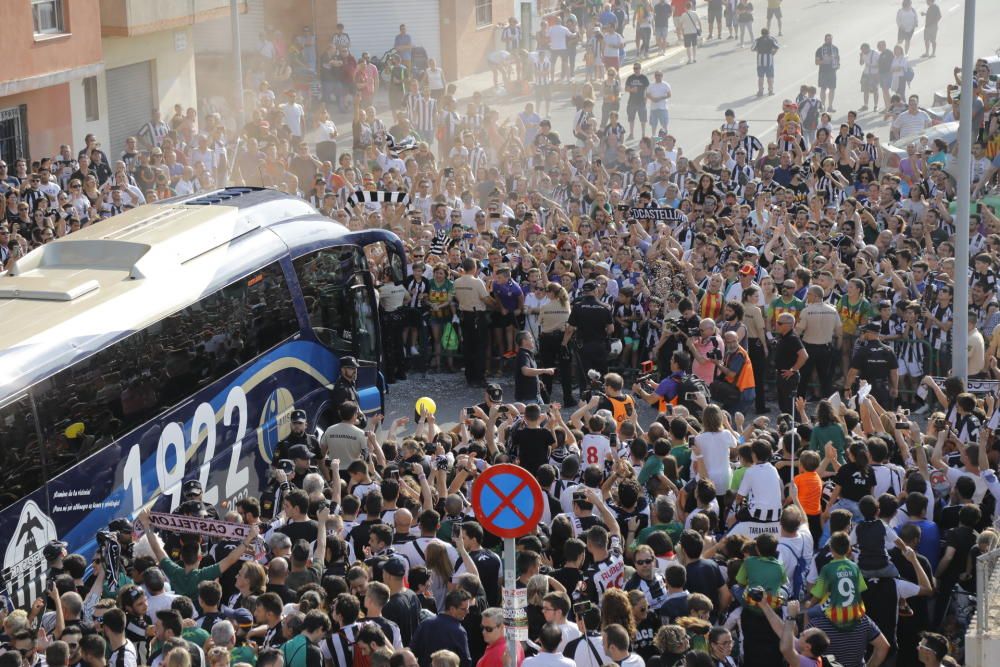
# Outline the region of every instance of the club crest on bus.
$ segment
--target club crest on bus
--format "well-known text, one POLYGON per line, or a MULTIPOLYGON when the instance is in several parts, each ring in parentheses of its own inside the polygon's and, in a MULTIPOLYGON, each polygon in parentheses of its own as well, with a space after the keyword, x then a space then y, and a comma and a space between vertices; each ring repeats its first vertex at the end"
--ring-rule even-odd
POLYGON ((269 462, 279 442, 288 437, 291 431, 290 420, 290 413, 294 406, 294 398, 290 391, 283 387, 278 387, 270 395, 266 401, 261 415, 258 433, 260 450, 265 459, 269 462))
POLYGON ((58 538, 55 524, 41 509, 33 500, 27 500, 23 507, 13 536, 6 549, 3 564, 4 568, 11 567, 39 551, 49 542, 58 538))

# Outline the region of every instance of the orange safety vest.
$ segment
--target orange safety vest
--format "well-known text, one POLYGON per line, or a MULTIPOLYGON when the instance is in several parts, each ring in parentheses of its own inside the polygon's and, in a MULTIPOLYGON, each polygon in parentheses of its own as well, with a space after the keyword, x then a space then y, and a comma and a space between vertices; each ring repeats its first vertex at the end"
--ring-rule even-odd
POLYGON ((738 375, 737 375, 735 384, 741 393, 747 389, 755 388, 755 384, 752 363, 746 350, 742 346, 738 346, 738 353, 742 355, 744 363, 738 375))
POLYGON ((612 415, 616 423, 619 428, 628 418, 629 414, 628 407, 631 406, 631 411, 635 412, 635 406, 634 401, 631 396, 615 397, 604 395, 612 406, 612 415))

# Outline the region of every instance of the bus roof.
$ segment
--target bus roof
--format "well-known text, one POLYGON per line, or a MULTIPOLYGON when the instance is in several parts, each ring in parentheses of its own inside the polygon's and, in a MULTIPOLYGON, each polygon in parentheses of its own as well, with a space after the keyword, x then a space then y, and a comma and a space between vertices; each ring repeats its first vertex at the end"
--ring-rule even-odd
MULTIPOLYGON (((143 206, 98 223, 31 251, 0 279, 0 401, 75 360, 191 304, 209 292, 280 258, 288 250, 284 242, 267 228, 274 224, 318 215, 306 201, 270 189, 232 188, 194 197, 180 198, 143 206)), ((332 235, 347 234, 347 228, 323 218, 332 235)))

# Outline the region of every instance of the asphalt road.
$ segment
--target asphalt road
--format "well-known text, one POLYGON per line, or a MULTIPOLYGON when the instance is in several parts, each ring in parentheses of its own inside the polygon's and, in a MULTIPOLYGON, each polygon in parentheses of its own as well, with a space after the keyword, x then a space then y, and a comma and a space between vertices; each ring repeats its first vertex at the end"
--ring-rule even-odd
MULTIPOLYGON (((900 3, 896 0, 785 0, 782 36, 778 37, 781 49, 776 56, 775 97, 756 98, 756 64, 754 54, 735 40, 712 40, 699 47, 697 63, 685 65, 686 56, 673 35, 667 54, 643 61, 645 71, 662 70, 672 88, 670 131, 691 158, 702 151, 712 129, 719 126, 728 107, 751 123, 751 132, 765 141, 773 136, 782 98, 795 96, 802 84, 816 85, 815 51, 829 31, 840 50, 842 66, 838 74, 835 123, 845 119, 847 111, 861 107, 859 49, 863 41, 874 45, 883 38, 891 47, 896 37, 895 15, 900 3)), ((951 72, 961 61, 962 3, 958 0, 939 0, 944 15, 939 30, 937 58, 923 58, 922 20, 908 53, 915 73, 911 89, 929 105, 934 93, 953 81, 951 72)), ((462 374, 428 375, 417 372, 391 387, 387 399, 387 421, 402 416, 412 416, 414 403, 420 396, 430 396, 438 403, 438 422, 454 422, 463 407, 482 401, 482 389, 467 388, 462 374)), ((998 46, 988 28, 1000 24, 1000 1, 980 1, 977 14, 976 56, 991 55, 998 46)), ((570 99, 582 80, 582 69, 577 69, 576 86, 565 84, 554 87, 551 120, 562 136, 570 137, 574 108, 570 99)), ((489 104, 500 111, 501 119, 516 115, 533 96, 510 98, 486 94, 489 104)), ((866 112, 858 118, 862 127, 888 138, 888 124, 879 113, 866 112)), ((475 86, 486 89, 490 83, 489 74, 464 81, 459 95, 470 95, 475 86)), ((765 26, 766 0, 757 2, 755 32, 765 26)), ((498 378, 509 397, 514 392, 510 376, 498 378)), ((654 410, 644 408, 643 418, 653 418, 654 410)), ((924 3, 915 2, 919 11, 924 3)), ((627 67, 632 63, 631 50, 627 67)))

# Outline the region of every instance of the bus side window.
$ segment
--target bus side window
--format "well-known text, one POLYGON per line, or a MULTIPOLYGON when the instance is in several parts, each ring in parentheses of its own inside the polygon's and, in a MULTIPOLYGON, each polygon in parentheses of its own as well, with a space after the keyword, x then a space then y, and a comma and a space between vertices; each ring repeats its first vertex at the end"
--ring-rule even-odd
POLYGON ((43 427, 46 472, 50 480, 140 425, 147 422, 299 331, 282 270, 277 262, 244 277, 136 333, 59 372, 36 385, 32 392, 43 427))
POLYGON ((319 341, 341 355, 352 355, 356 353, 356 334, 354 306, 349 288, 354 280, 355 271, 365 265, 364 255, 354 246, 342 246, 318 250, 298 258, 293 262, 300 284, 313 333, 319 341))
POLYGON ((26 396, 0 407, 0 443, 4 443, 0 450, 0 510, 44 486, 44 475, 34 416, 29 399, 26 396))

